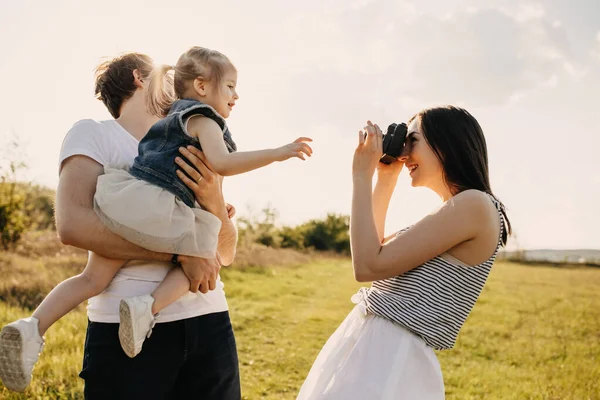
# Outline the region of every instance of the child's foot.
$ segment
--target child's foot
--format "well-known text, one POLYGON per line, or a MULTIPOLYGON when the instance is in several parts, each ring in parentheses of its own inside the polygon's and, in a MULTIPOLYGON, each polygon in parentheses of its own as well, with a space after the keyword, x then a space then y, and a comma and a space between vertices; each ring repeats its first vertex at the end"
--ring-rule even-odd
POLYGON ((44 344, 44 339, 40 336, 38 327, 39 319, 32 317, 18 320, 7 325, 0 331, 0 378, 5 387, 11 390, 21 392, 28 386, 31 380, 33 368, 38 359, 44 344))
POLYGON ((125 353, 131 358, 135 357, 141 350, 145 339, 150 336, 155 323, 155 318, 152 312, 153 297, 149 295, 145 295, 122 299, 120 303, 120 315, 119 338, 122 347, 125 353))

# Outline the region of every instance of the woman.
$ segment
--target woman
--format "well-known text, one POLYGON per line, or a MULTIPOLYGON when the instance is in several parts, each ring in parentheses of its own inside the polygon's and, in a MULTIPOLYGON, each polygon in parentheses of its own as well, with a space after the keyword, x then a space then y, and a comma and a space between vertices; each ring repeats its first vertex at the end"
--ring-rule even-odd
POLYGON ((449 106, 423 110, 410 119, 405 147, 400 157, 389 166, 379 162, 382 152, 382 134, 380 129, 369 121, 364 131, 359 132, 359 142, 353 160, 353 196, 350 227, 352 258, 355 277, 360 282, 373 281, 371 288, 361 288, 352 299, 357 305, 323 347, 299 393, 298 399, 414 399, 423 400, 444 398, 444 387, 441 369, 433 349, 452 349, 459 331, 479 296, 500 247, 505 245, 511 227, 503 206, 492 193, 489 181, 486 143, 481 128, 475 118, 464 109, 449 106), (433 190, 443 202, 441 207, 415 224, 387 238, 383 237, 386 212, 399 175, 404 166, 409 169, 413 187, 422 186, 433 190), (377 185, 372 191, 372 177, 377 170, 377 185))

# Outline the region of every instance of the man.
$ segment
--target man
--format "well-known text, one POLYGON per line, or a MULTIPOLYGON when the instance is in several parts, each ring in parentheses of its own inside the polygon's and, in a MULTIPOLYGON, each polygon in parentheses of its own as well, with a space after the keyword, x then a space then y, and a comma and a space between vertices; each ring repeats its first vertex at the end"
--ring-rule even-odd
MULTIPOLYGON (((128 53, 100 65, 96 75, 96 97, 102 101, 115 119, 106 121, 83 120, 76 123, 65 137, 60 154, 59 181, 56 198, 56 224, 60 239, 65 244, 83 248, 109 258, 135 260, 120 270, 109 287, 100 295, 89 300, 88 311, 89 322, 86 337, 83 366, 80 376, 85 382, 85 399, 240 399, 239 369, 235 342, 222 283, 218 279, 216 289, 208 291, 207 279, 219 273, 220 263, 216 260, 187 257, 179 259, 190 282, 190 293, 164 309, 158 316, 150 338, 145 341, 143 351, 134 358, 127 357, 121 348, 118 338, 119 302, 121 298, 151 293, 172 266, 173 255, 157 253, 136 246, 115 235, 103 225, 92 209, 97 177, 102 174, 104 165, 131 165, 138 152, 138 142, 158 119, 147 112, 145 99, 153 64, 149 56, 136 53, 128 53)), ((182 154, 195 168, 185 168, 191 179, 184 178, 184 183, 193 190, 199 203, 223 222, 217 243, 222 265, 229 265, 234 258, 237 240, 236 230, 228 215, 221 188, 222 178, 211 170, 201 152, 196 149, 183 150, 182 154)))

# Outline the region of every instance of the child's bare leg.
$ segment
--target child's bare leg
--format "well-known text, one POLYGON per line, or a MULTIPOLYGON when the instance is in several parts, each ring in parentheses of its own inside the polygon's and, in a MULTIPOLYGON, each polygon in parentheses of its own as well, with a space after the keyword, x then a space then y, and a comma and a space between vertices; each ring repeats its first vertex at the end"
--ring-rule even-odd
POLYGON ((173 267, 152 294, 154 301, 152 308, 152 313, 156 314, 169 305, 173 303, 183 296, 189 291, 190 283, 182 268, 180 267, 173 267))
POLYGON ((144 341, 149 336, 156 321, 156 314, 169 305, 175 302, 187 292, 190 284, 182 269, 177 267, 171 269, 167 275, 152 294, 138 296, 122 299, 120 303, 119 312, 120 319, 119 332, 119 339, 125 354, 132 358, 139 354, 142 349, 144 341))
POLYGON ((39 327, 40 335, 43 336, 46 330, 55 322, 84 301, 99 294, 106 289, 118 271, 127 262, 124 260, 116 260, 103 257, 94 253, 90 253, 88 262, 83 272, 62 282, 51 291, 34 312, 32 316, 39 320, 39 327))

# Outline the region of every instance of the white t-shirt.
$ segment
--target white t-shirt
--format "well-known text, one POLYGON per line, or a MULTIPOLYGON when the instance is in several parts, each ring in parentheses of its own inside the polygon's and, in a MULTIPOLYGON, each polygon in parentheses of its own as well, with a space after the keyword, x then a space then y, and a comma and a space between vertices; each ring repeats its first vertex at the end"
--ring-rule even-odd
MULTIPOLYGON (((75 123, 66 136, 63 142, 59 159, 59 169, 67 158, 77 155, 87 156, 102 165, 124 165, 131 166, 138 153, 138 141, 130 134, 115 120, 97 121, 87 119, 75 123)), ((164 278, 171 267, 170 263, 133 261, 119 271, 107 289, 100 295, 89 299, 87 310, 89 319, 94 322, 113 323, 119 323, 119 303, 122 298, 146 294, 150 294, 164 278)), ((216 288, 206 294, 189 292, 176 302, 163 309, 157 318, 158 323, 175 321, 228 310, 228 306, 223 289, 224 286, 219 277, 216 288)))

